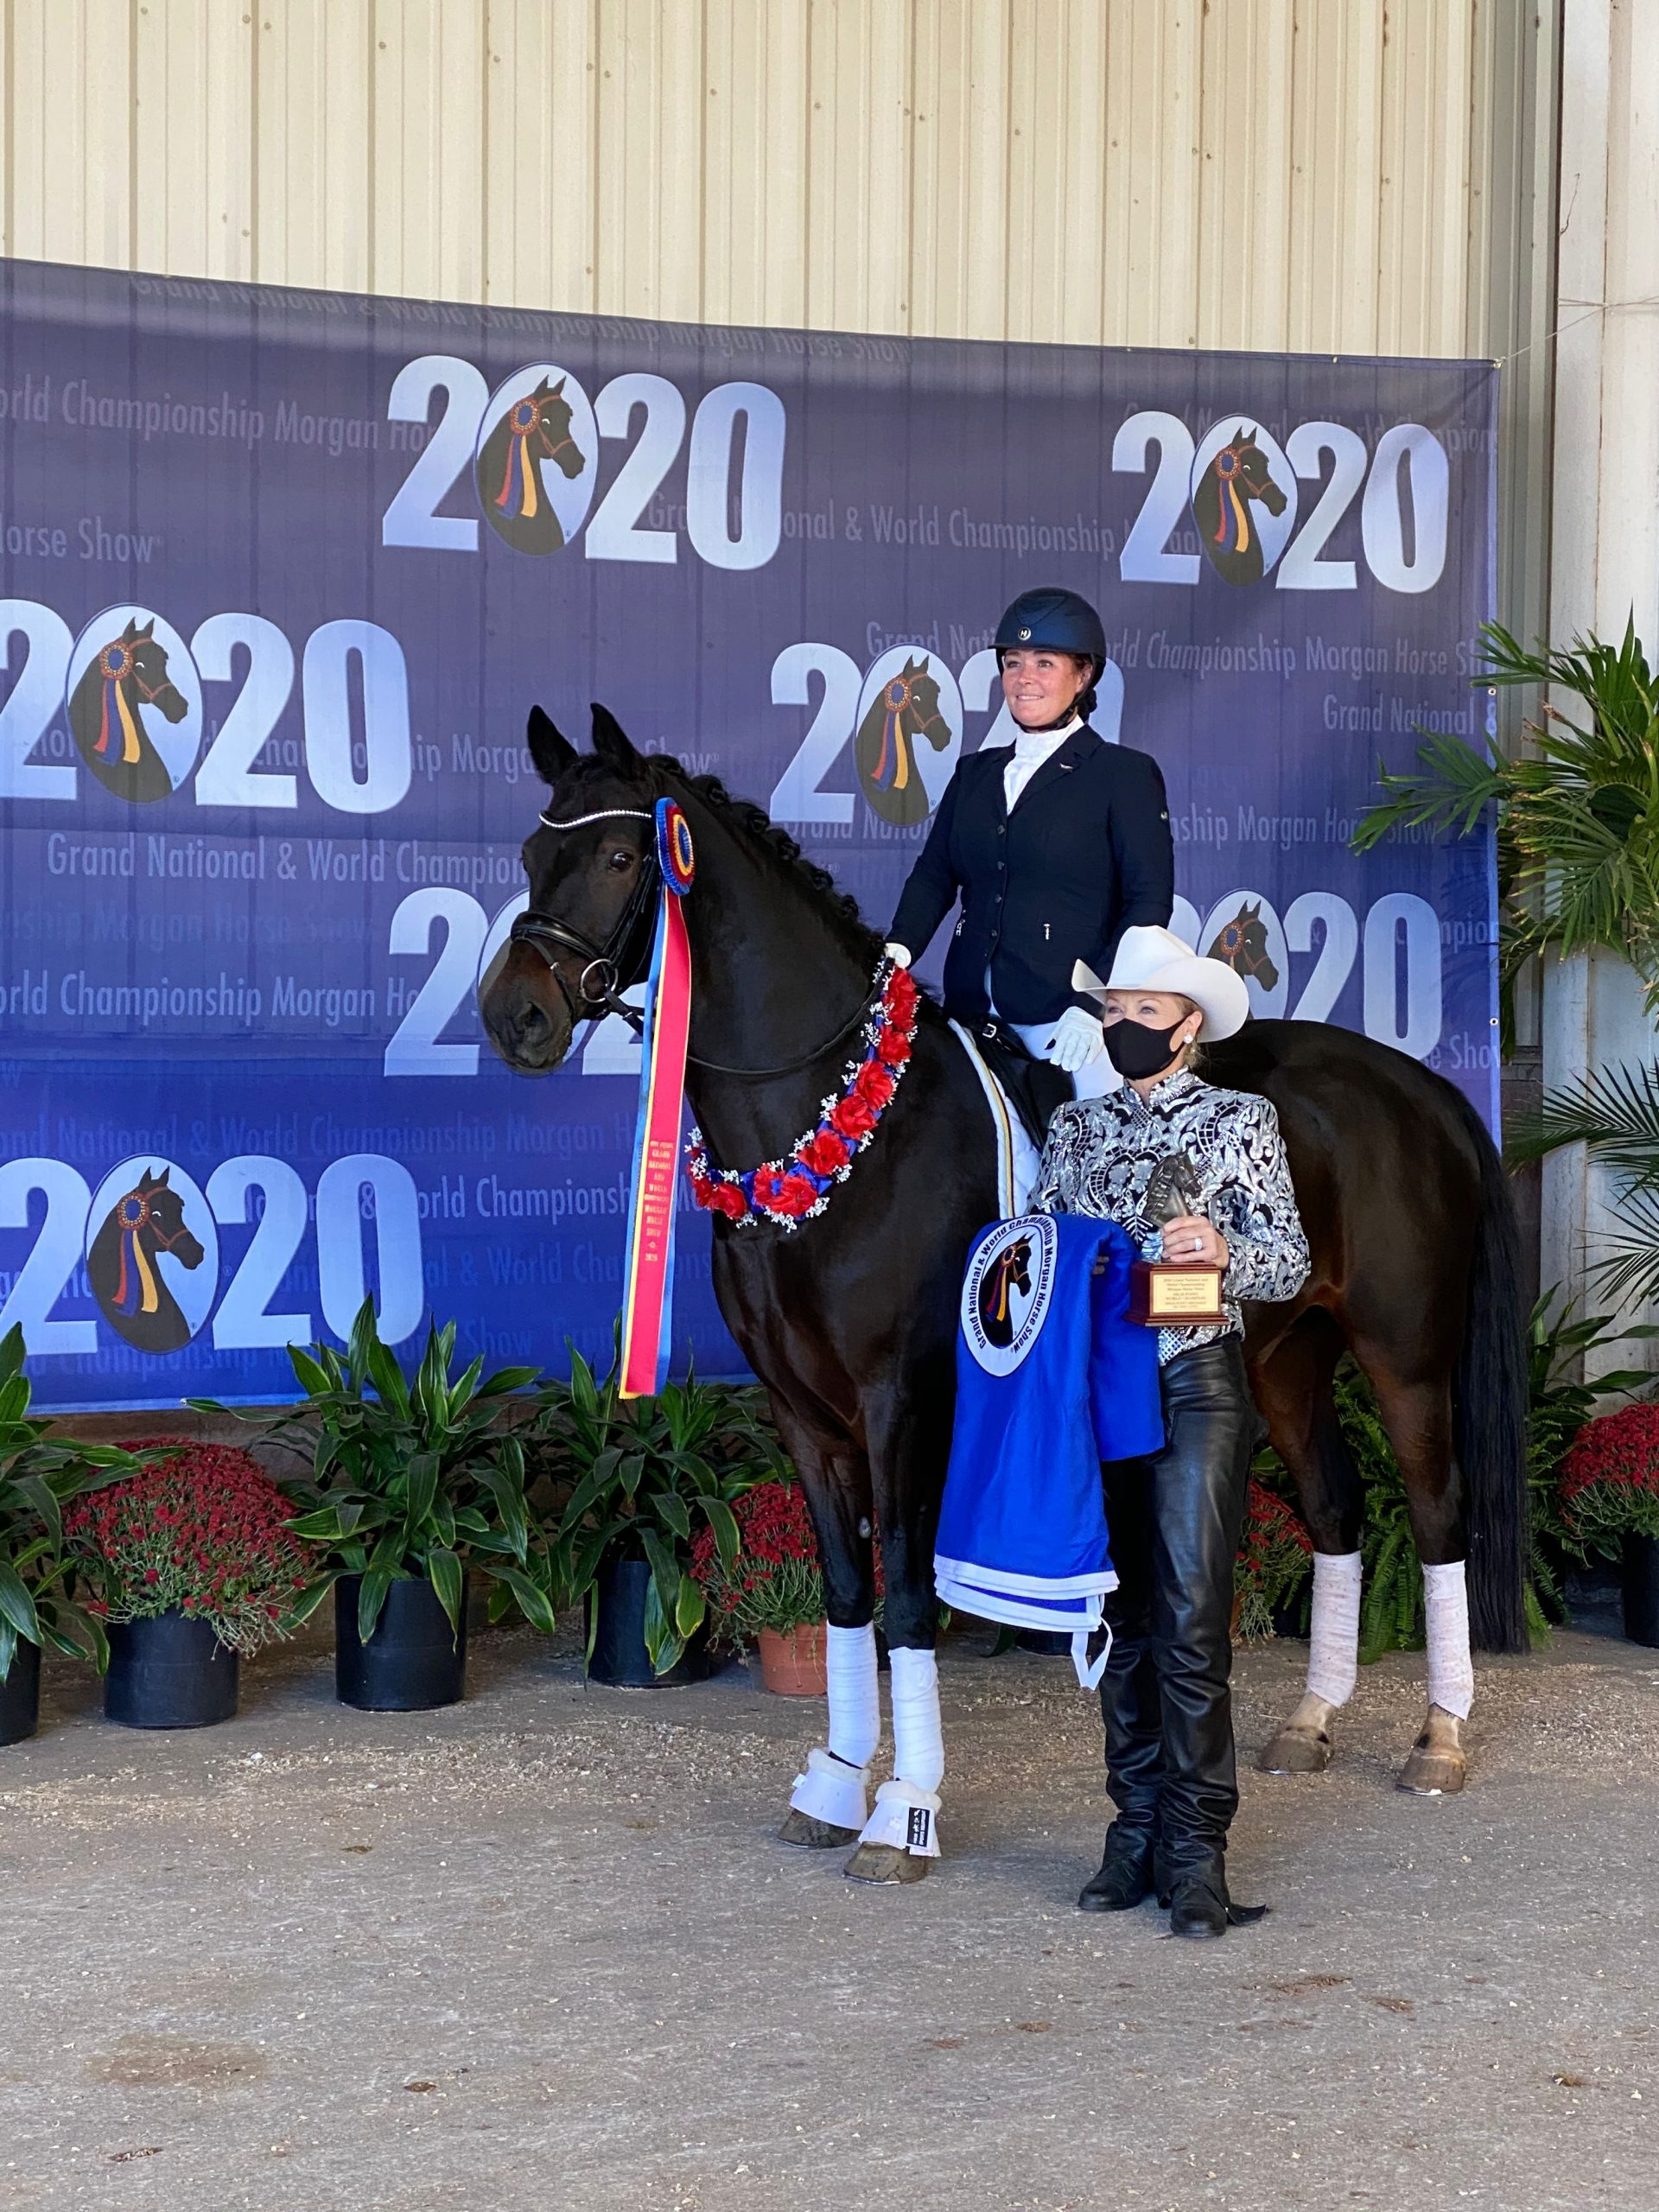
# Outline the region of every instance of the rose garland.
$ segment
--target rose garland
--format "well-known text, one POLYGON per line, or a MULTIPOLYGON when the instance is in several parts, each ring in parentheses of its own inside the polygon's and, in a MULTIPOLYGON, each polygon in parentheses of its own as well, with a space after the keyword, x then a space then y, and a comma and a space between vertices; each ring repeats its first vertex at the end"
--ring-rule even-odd
POLYGON ((849 1179, 854 1160, 870 1142, 911 1058, 918 1014, 918 989, 910 973, 883 958, 874 975, 880 998, 862 1031, 866 1052, 845 1069, 841 1094, 824 1097, 817 1126, 799 1138, 790 1154, 745 1172, 711 1167, 702 1131, 693 1127, 686 1148, 686 1163, 696 1204, 741 1228, 769 1220, 788 1230, 825 1211, 834 1185, 849 1179))

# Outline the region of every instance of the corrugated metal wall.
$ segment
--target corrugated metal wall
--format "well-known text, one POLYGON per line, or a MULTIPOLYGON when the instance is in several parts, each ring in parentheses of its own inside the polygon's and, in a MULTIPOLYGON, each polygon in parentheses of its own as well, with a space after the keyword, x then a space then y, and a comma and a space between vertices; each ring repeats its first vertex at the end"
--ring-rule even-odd
POLYGON ((1522 0, 0 0, 0 249, 4 254, 268 282, 682 319, 800 324, 918 334, 1416 354, 1492 352, 1485 301, 1495 58, 1522 0))

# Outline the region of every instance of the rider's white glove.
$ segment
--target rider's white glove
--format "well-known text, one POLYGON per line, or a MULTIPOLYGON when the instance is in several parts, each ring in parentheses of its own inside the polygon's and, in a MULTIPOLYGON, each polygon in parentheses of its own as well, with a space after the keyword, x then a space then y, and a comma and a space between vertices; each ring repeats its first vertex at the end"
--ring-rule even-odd
POLYGON ((884 945, 885 954, 899 968, 907 969, 912 961, 912 955, 909 948, 897 942, 889 942, 884 945))
POLYGON ((1101 1021, 1077 1007, 1068 1007, 1059 1019, 1044 1056, 1051 1064, 1071 1075, 1096 1061, 1105 1049, 1101 1021))

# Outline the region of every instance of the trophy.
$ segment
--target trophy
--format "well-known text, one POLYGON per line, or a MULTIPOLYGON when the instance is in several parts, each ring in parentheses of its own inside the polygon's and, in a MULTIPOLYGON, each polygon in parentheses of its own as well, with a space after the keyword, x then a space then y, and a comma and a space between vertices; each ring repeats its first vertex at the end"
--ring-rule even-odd
MULTIPOLYGON (((1225 1318, 1221 1301, 1223 1269, 1211 1263, 1141 1260, 1132 1263, 1128 1318, 1133 1322, 1156 1327, 1175 1327, 1222 1322, 1225 1318)), ((1161 1228, 1178 1217, 1200 1215, 1200 1185, 1193 1163, 1185 1151, 1176 1151, 1159 1160, 1148 1181, 1142 1210, 1146 1218, 1161 1228)))

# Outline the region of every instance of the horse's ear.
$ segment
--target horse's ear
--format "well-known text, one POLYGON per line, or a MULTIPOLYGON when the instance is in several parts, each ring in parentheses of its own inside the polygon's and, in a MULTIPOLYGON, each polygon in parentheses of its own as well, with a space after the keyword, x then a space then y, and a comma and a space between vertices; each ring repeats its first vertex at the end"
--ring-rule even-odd
POLYGON ((539 704, 531 705, 526 731, 528 747, 536 768, 544 781, 550 785, 577 760, 576 749, 567 741, 539 704))
POLYGON ((596 702, 592 706, 592 729, 594 751, 601 760, 621 773, 636 774, 643 772, 645 762, 620 724, 606 707, 596 702))
POLYGON ((159 1176, 154 1179, 151 1187, 156 1189, 169 1187, 170 1166, 163 1169, 159 1176))
POLYGON ((1262 901, 1258 899, 1253 906, 1247 906, 1245 912, 1246 918, 1254 920, 1260 918, 1262 901))
POLYGON ((143 627, 135 632, 135 640, 147 639, 153 637, 156 618, 152 617, 143 627))
POLYGON ((561 396, 564 389, 566 379, 565 376, 562 375, 557 384, 551 387, 550 396, 561 396))
POLYGON ((906 677, 912 677, 918 672, 916 666, 913 655, 907 655, 906 662, 901 674, 906 677))
POLYGON ((127 643, 134 641, 138 634, 136 623, 136 618, 130 617, 121 634, 121 642, 127 643))

